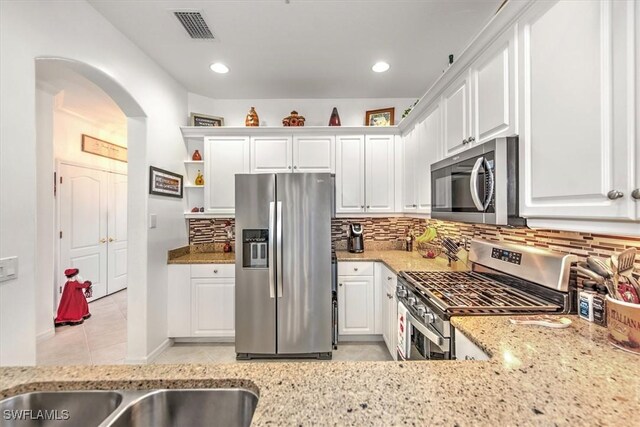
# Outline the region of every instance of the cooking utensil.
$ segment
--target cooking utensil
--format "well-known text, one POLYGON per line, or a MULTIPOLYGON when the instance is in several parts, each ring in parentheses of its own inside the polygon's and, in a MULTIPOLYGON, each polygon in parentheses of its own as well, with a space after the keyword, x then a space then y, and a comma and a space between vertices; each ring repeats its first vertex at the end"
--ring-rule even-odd
POLYGON ((583 262, 578 262, 575 267, 572 267, 576 272, 584 277, 588 278, 595 281, 600 284, 603 284, 605 281, 604 277, 596 273, 588 267, 587 263, 583 262))
POLYGON ((635 248, 630 248, 617 255, 615 254, 611 256, 611 261, 615 272, 626 275, 630 274, 633 270, 637 249, 635 248))
POLYGON ((613 270, 602 260, 598 258, 591 256, 587 258, 587 262, 588 268, 606 279, 612 278, 614 274, 613 270))
POLYGON ((621 300, 625 302, 636 304, 640 304, 640 299, 638 294, 634 286, 629 283, 627 278, 623 276, 619 279, 621 280, 618 286, 619 293, 621 296, 621 300))

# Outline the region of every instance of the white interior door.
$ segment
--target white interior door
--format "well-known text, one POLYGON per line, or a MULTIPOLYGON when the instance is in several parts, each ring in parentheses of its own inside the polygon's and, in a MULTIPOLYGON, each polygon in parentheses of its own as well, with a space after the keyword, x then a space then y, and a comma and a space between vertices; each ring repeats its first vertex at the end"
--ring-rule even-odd
POLYGON ((63 273, 66 268, 78 268, 83 279, 93 281, 93 296, 90 300, 107 295, 107 205, 108 201, 106 172, 69 165, 61 164, 59 170, 59 201, 60 259, 57 282, 64 283, 65 279, 63 273))
POLYGON ((108 223, 107 270, 108 274, 107 283, 107 295, 118 291, 127 287, 127 190, 128 188, 126 175, 111 173, 106 173, 108 186, 108 223))

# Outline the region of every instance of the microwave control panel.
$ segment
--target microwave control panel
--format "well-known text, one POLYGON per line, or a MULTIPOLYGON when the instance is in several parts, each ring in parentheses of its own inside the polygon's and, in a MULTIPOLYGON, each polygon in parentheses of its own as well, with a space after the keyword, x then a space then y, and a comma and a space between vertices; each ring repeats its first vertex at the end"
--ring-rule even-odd
POLYGON ((497 259, 514 264, 520 265, 522 260, 522 253, 507 250, 499 248, 492 248, 492 253, 491 257, 497 259))

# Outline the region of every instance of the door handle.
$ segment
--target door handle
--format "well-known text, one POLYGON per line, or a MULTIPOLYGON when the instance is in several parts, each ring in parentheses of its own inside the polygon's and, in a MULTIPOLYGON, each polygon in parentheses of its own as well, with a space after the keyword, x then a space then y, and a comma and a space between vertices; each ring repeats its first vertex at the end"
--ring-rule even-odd
POLYGON ((484 158, 480 156, 476 161, 472 169, 470 179, 470 190, 473 202, 478 211, 484 211, 484 207, 483 203, 480 199, 478 192, 478 183, 479 171, 480 167, 484 164, 484 158))
POLYGON ((282 218, 282 202, 278 201, 276 205, 276 257, 278 264, 278 268, 276 269, 277 283, 277 297, 283 297, 283 273, 282 234, 282 227, 283 223, 282 218))
POLYGON ((276 262, 275 251, 274 225, 275 209, 275 203, 270 201, 269 206, 269 226, 268 230, 271 256, 270 257, 268 271, 269 269, 269 288, 270 298, 275 298, 275 268, 274 263, 276 262))

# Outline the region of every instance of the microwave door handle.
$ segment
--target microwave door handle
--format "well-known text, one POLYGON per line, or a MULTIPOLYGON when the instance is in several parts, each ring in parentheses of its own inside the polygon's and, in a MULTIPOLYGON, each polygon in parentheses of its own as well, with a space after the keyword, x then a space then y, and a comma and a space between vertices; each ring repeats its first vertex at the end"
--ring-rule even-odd
POLYGON ((472 169, 470 179, 470 190, 473 202, 478 211, 484 211, 484 205, 478 193, 478 186, 479 170, 483 165, 485 160, 482 156, 476 160, 476 161, 472 169))
POLYGON ((276 259, 275 252, 275 238, 274 234, 275 216, 275 203, 270 201, 269 206, 269 227, 268 231, 270 248, 270 259, 268 260, 269 284, 269 288, 270 298, 275 298, 275 263, 276 259))
POLYGON ((495 190, 495 178, 493 169, 490 166, 489 162, 485 157, 484 162, 485 172, 489 179, 489 188, 488 195, 485 200, 484 205, 484 210, 486 211, 490 204, 495 190))

